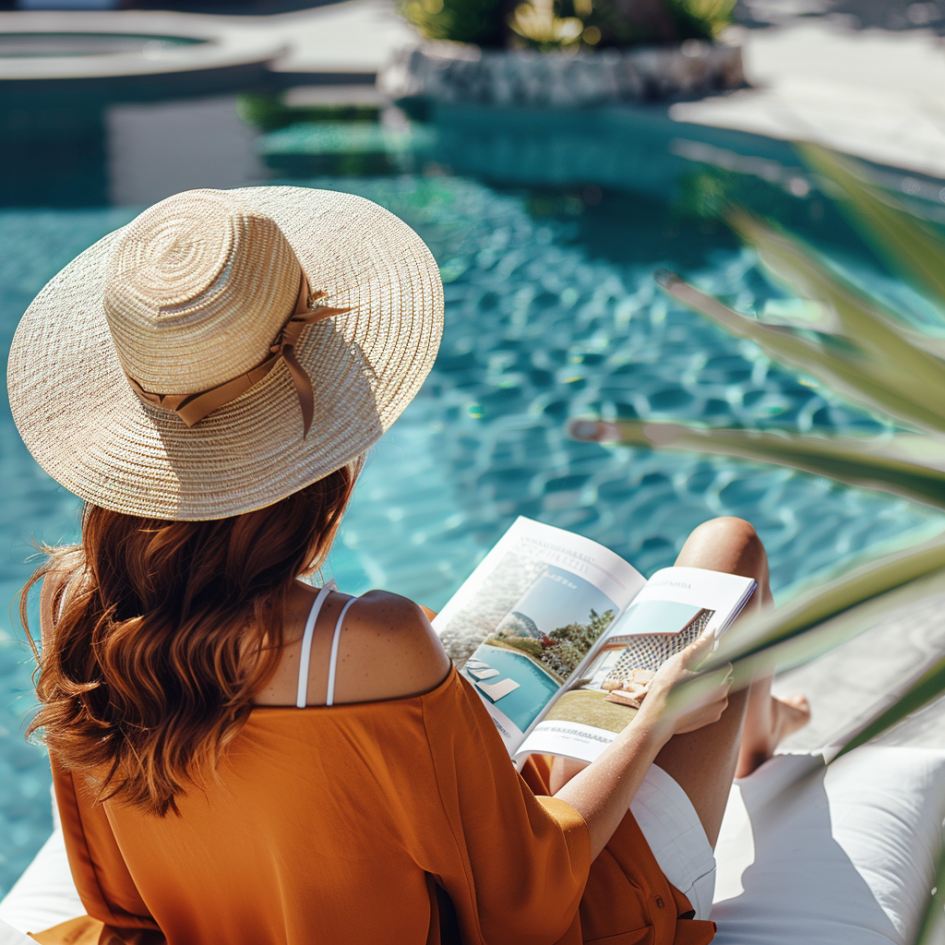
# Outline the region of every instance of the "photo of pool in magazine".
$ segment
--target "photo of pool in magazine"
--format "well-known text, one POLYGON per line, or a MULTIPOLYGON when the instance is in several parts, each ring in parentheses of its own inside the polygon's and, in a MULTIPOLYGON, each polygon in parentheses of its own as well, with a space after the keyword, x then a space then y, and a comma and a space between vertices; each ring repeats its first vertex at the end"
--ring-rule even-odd
POLYGON ((520 516, 433 621, 449 655, 482 698, 512 757, 518 761, 535 752, 561 755, 592 762, 634 717, 649 681, 662 663, 709 629, 718 638, 743 608, 756 586, 752 579, 695 568, 669 568, 658 571, 648 580, 614 552, 584 537, 520 516))

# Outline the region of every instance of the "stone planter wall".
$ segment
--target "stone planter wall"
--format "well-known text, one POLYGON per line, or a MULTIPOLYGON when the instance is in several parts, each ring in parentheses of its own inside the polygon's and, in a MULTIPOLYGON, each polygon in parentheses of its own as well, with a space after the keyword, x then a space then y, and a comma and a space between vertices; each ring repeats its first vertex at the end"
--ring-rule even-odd
POLYGON ((745 84, 740 47, 692 40, 677 47, 649 47, 623 51, 609 50, 593 53, 542 53, 520 50, 483 50, 478 47, 451 43, 430 43, 404 51, 377 79, 380 89, 397 100, 416 99, 439 103, 513 107, 579 108, 602 105, 701 96, 716 91, 737 88, 745 84))

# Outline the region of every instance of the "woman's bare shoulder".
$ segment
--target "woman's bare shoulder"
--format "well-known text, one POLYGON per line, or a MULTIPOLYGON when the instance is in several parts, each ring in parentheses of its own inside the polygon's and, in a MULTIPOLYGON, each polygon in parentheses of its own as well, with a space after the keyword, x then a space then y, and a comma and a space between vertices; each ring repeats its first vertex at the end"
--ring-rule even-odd
MULTIPOLYGON (((339 642, 334 701, 339 704, 379 701, 418 695, 436 688, 448 674, 451 664, 423 608, 404 597, 381 591, 372 591, 354 600, 346 612, 339 642)), ((256 705, 284 706, 296 703, 304 626, 317 596, 317 589, 299 584, 293 590, 287 606, 285 639, 280 662, 272 677, 254 699, 256 705)), ((334 591, 328 595, 321 610, 312 640, 308 672, 307 705, 324 705, 327 700, 327 686, 332 638, 337 621, 351 597, 334 591)))
POLYGON ((335 700, 340 703, 370 701, 406 697, 429 691, 441 683, 450 670, 451 664, 430 622, 425 609, 407 598, 386 591, 374 590, 362 596, 349 608, 340 638, 335 700))

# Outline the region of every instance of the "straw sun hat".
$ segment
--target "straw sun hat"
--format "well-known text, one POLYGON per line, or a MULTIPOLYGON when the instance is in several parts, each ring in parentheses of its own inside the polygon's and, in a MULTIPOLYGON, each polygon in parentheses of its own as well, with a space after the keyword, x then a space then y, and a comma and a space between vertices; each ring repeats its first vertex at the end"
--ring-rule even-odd
POLYGON ((270 505, 346 464, 373 444, 411 401, 433 364, 442 331, 443 297, 437 266, 423 242, 404 222, 369 201, 352 195, 302 188, 269 186, 225 191, 193 190, 160 202, 80 255, 47 284, 22 317, 10 351, 8 374, 10 403, 19 432, 34 457, 50 475, 86 501, 120 512, 164 519, 209 521, 270 505))

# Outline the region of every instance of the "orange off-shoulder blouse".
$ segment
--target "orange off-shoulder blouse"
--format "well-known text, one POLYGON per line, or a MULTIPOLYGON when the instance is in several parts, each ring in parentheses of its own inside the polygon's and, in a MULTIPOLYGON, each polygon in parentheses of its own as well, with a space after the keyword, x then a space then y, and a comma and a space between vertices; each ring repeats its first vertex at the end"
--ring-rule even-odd
POLYGON ((547 766, 531 758, 519 776, 478 697, 454 669, 437 688, 421 696, 374 703, 305 708, 257 707, 226 753, 218 775, 179 799, 180 816, 156 817, 112 801, 91 807, 81 775, 53 764, 55 787, 72 871, 88 916, 33 936, 48 945, 131 942, 176 945, 476 945, 580 945, 704 945, 714 937, 714 924, 685 918, 690 903, 664 877, 629 813, 605 851, 591 864, 587 826, 580 815, 565 802, 547 796, 547 766))

